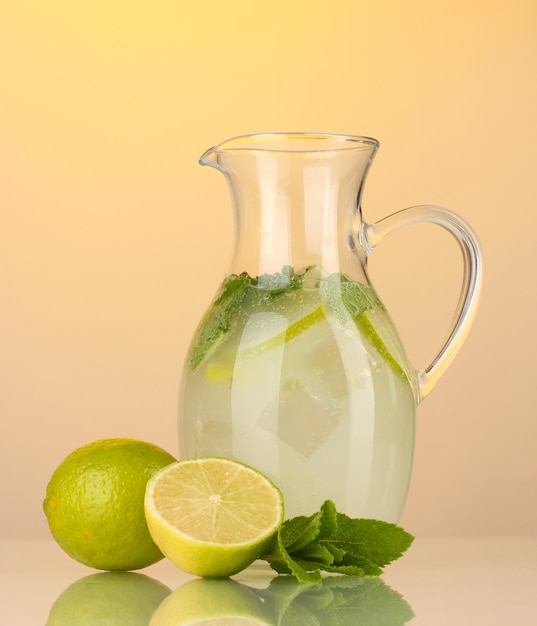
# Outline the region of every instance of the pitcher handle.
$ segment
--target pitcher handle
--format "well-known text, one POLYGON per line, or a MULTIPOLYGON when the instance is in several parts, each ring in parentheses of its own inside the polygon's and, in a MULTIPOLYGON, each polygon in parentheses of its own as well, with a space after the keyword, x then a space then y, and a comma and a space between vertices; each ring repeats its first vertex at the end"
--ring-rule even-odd
POLYGON ((417 371, 418 385, 418 403, 427 396, 450 365, 467 337, 476 315, 482 286, 483 276, 482 257, 477 238, 468 224, 459 216, 446 208, 430 205, 421 205, 404 209, 386 217, 373 224, 362 223, 359 237, 367 257, 384 237, 407 225, 423 222, 431 222, 444 228, 452 234, 460 245, 463 257, 463 282, 457 307, 452 325, 445 341, 428 365, 423 370, 417 371))

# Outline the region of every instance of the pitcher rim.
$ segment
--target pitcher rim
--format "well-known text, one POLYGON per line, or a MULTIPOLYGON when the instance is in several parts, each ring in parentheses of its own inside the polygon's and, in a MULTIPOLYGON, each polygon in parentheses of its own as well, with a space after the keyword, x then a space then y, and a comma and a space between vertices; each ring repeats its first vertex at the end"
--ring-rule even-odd
POLYGON ((301 154, 331 152, 339 152, 355 150, 361 145, 362 149, 368 148, 378 149, 381 143, 371 136, 339 133, 307 132, 263 132, 261 133, 241 134, 225 140, 206 151, 200 158, 201 165, 210 164, 209 156, 227 151, 240 152, 238 151, 289 154, 301 154), (256 146, 253 142, 262 140, 269 141, 283 138, 296 139, 310 139, 319 141, 328 140, 335 142, 341 141, 341 147, 334 147, 334 143, 329 147, 287 149, 280 147, 256 146), (249 140, 253 144, 247 144, 249 140))

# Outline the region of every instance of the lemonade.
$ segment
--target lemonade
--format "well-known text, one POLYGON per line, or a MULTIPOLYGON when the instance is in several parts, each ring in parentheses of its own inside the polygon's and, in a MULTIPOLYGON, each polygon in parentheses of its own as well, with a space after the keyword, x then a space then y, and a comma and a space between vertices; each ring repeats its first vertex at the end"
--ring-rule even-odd
POLYGON ((258 469, 274 481, 283 492, 287 517, 310 513, 330 498, 340 510, 354 517, 370 517, 397 522, 404 502, 411 470, 416 381, 392 324, 374 290, 339 273, 326 274, 318 265, 298 272, 286 266, 281 273, 252 277, 245 273, 226 277, 218 295, 202 321, 193 340, 183 378, 180 409, 180 448, 182 457, 217 456, 235 458, 258 469))

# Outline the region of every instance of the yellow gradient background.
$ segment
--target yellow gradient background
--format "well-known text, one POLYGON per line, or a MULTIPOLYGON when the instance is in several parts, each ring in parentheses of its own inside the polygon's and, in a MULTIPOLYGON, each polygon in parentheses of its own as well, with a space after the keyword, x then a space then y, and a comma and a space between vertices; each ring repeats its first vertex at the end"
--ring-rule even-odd
MULTIPOLYGON (((450 370, 418 410, 414 476, 402 524, 416 535, 534 534, 537 529, 536 275, 537 267, 537 3, 533 0, 408 0, 256 1, 108 0, 3 0, 0 5, 0 454, 2 485, 1 538, 49 537, 41 506, 50 473, 73 448, 96 439, 121 435, 149 440, 177 455, 176 410, 180 370, 192 332, 226 269, 234 240, 229 195, 222 176, 196 164, 202 152, 219 141, 241 133, 288 130, 368 134, 382 142, 364 193, 364 215, 369 223, 406 206, 428 202, 449 207, 471 223, 482 244, 487 275, 480 311, 471 335, 450 370)), ((460 252, 450 236, 434 226, 420 224, 385 240, 371 259, 372 276, 395 321, 416 368, 424 366, 444 338, 456 303, 461 276, 460 252)))

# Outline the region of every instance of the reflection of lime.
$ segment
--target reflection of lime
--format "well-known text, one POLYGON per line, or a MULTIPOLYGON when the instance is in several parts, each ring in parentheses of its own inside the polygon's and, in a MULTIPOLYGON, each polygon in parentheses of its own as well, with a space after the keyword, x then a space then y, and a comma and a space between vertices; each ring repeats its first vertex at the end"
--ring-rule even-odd
POLYGON ((186 583, 177 588, 159 607, 154 613, 149 626, 179 626, 189 624, 223 626, 269 626, 272 622, 266 621, 264 603, 253 591, 235 581, 229 580, 201 580, 197 579, 186 583))
POLYGON ((283 498, 278 488, 263 475, 251 468, 232 460, 217 458, 201 458, 177 462, 158 472, 148 483, 145 502, 146 519, 153 539, 167 557, 184 571, 201 576, 215 577, 232 575, 245 568, 261 555, 283 520, 283 498))
POLYGON ((130 439, 107 439, 92 443, 75 450, 60 464, 53 474, 47 488, 44 509, 52 535, 61 547, 73 558, 91 567, 99 569, 119 570, 138 569, 160 560, 163 556, 150 537, 144 515, 144 497, 147 480, 159 469, 175 461, 171 455, 154 445, 130 439))
POLYGON ((138 573, 126 572, 102 572, 85 577, 75 582, 60 595, 51 608, 46 626, 147 626, 154 611, 170 592, 169 588, 151 578, 138 573))

